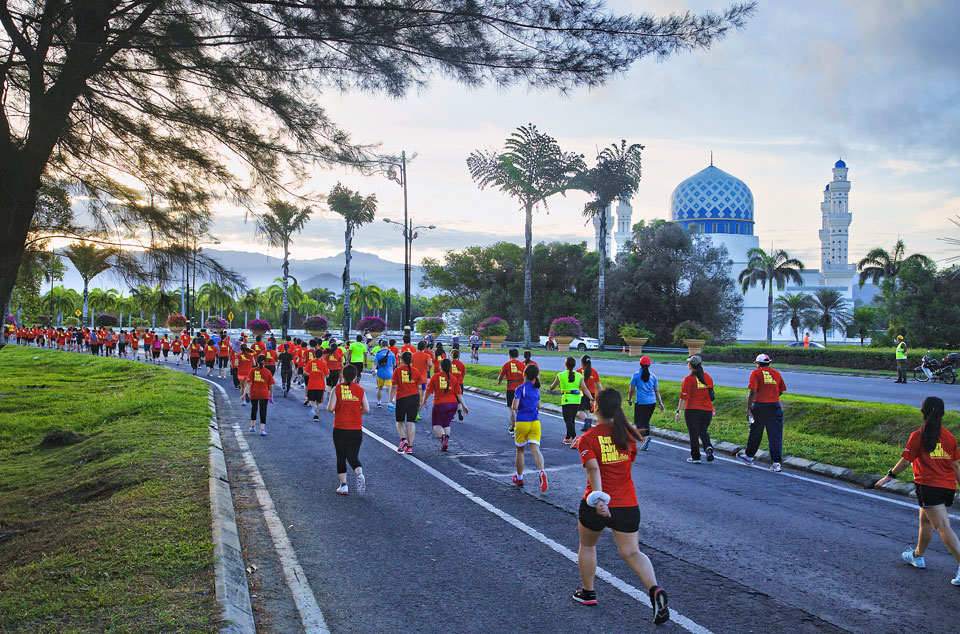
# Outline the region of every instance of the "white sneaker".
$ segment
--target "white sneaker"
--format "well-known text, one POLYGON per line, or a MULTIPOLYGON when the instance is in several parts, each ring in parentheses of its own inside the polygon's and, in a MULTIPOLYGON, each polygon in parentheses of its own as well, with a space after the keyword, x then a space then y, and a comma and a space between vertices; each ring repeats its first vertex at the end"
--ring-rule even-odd
POLYGON ((747 456, 743 450, 737 453, 736 457, 739 461, 748 466, 753 464, 753 458, 747 456))
POLYGON ((357 475, 356 482, 356 486, 358 495, 363 496, 366 491, 365 477, 362 473, 357 475))
POLYGON ((951 584, 955 586, 960 586, 960 568, 958 568, 958 571, 956 576, 951 580, 951 584))
POLYGON ((782 468, 780 463, 774 462, 771 467, 771 471, 775 472, 779 472, 778 473, 782 471, 782 468))
POLYGON ((336 489, 336 493, 342 495, 347 495, 349 494, 348 487, 346 483, 343 483, 336 489))
POLYGON ((688 463, 695 464, 701 464, 701 460, 699 459, 695 459, 691 457, 690 457, 686 459, 687 464, 688 463))
MULTIPOLYGON (((916 557, 914 549, 911 549, 902 553, 902 558, 904 562, 917 568, 921 569, 925 569, 925 561, 923 557, 916 557)), ((953 580, 954 585, 960 585, 960 571, 958 571, 958 578, 953 580)))

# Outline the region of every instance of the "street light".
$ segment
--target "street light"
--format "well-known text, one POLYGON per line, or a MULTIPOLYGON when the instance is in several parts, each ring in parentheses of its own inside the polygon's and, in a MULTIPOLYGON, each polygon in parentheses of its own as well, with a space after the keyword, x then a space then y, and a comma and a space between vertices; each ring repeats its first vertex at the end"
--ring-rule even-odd
POLYGON ((196 263, 197 253, 202 250, 202 245, 219 245, 220 241, 215 239, 208 242, 198 242, 196 235, 193 239, 192 255, 193 275, 192 283, 193 291, 191 295, 190 272, 190 264, 188 263, 185 268, 186 305, 185 307, 182 295, 182 309, 186 308, 188 312, 188 327, 193 323, 195 309, 196 279, 196 263))
POLYGON ((404 240, 404 273, 405 295, 405 304, 403 320, 403 326, 411 326, 410 312, 411 314, 410 299, 412 247, 412 241, 418 237, 417 229, 425 229, 432 230, 437 227, 434 225, 420 225, 414 226, 411 220, 408 219, 405 207, 405 219, 403 223, 384 218, 383 222, 400 227, 404 240))

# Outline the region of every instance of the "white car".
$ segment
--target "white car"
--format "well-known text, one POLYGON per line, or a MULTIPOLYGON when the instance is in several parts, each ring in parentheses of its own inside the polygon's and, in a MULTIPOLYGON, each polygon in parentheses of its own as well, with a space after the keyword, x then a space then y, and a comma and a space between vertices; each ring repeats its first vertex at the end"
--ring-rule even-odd
MULTIPOLYGON (((570 349, 582 352, 589 350, 599 350, 599 341, 595 338, 583 336, 573 340, 570 345, 570 349)), ((547 350, 556 350, 557 346, 553 340, 546 336, 540 336, 540 344, 547 350)))

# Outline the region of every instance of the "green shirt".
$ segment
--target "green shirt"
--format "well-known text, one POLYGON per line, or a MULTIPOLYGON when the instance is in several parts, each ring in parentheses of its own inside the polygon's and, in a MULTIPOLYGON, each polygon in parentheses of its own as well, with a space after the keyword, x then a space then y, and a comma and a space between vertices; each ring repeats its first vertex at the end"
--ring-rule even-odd
POLYGON ((382 348, 378 345, 372 348, 370 355, 375 358, 377 354, 382 348))
POLYGON ((579 389, 583 376, 578 372, 573 373, 574 377, 573 381, 569 381, 569 372, 565 370, 558 372, 557 376, 562 394, 561 397, 561 405, 572 404, 580 404, 582 396, 579 389))
POLYGON ((326 349, 330 348, 330 344, 328 340, 323 340, 320 344, 320 348, 325 350, 326 349))
POLYGON ((356 363, 363 362, 367 351, 366 345, 362 342, 352 342, 349 347, 351 363, 356 363))

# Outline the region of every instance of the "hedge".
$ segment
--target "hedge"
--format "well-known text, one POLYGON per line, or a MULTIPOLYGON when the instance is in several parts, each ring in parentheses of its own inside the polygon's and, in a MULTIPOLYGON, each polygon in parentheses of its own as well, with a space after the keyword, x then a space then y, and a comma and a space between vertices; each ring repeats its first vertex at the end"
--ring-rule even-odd
MULTIPOLYGON (((861 350, 818 348, 787 347, 780 345, 766 346, 757 345, 753 346, 706 346, 701 355, 705 363, 713 362, 752 363, 758 354, 765 353, 771 356, 773 364, 803 365, 871 370, 892 370, 896 368, 894 349, 875 349, 865 348, 861 350)), ((920 360, 926 353, 927 349, 919 348, 908 351, 908 360, 912 368, 920 364, 920 360)), ((930 350, 931 354, 939 360, 945 357, 951 350, 930 350)))

